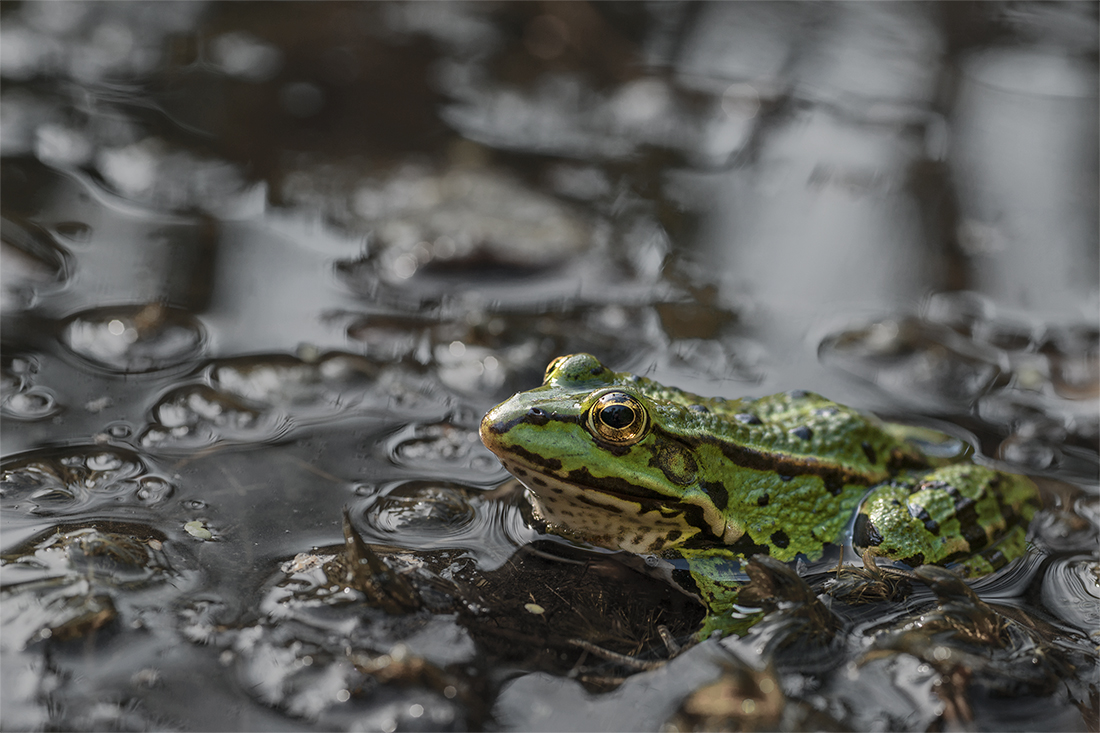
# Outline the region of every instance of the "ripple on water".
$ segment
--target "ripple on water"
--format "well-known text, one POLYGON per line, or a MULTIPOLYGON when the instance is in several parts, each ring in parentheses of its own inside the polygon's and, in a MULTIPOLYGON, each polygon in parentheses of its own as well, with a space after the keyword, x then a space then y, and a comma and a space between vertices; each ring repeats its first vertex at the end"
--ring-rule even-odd
POLYGON ((175 490, 168 478, 153 473, 135 453, 121 448, 94 446, 78 446, 62 449, 43 449, 17 455, 3 461, 0 476, 0 505, 4 510, 42 516, 74 515, 88 510, 157 505, 165 501, 175 490))
POLYGON ((1040 547, 1054 553, 1073 553, 1089 547, 1095 547, 1100 536, 1100 501, 1081 492, 1078 488, 1063 482, 1039 478, 1038 482, 1043 493, 1047 508, 1036 516, 1031 524, 1032 541, 1040 547))
POLYGON ((71 317, 64 326, 61 336, 62 343, 73 353, 94 365, 110 372, 132 374, 156 371, 178 366, 198 358, 204 349, 206 337, 205 332, 199 321, 185 311, 156 303, 140 305, 108 307, 89 310, 71 317))
POLYGON ((441 532, 445 534, 460 534, 466 531, 475 520, 476 513, 461 489, 444 484, 436 484, 421 482, 409 482, 399 486, 377 499, 372 505, 368 514, 372 520, 372 525, 381 531, 393 533, 441 532))
POLYGON ((521 492, 515 491, 499 497, 446 482, 410 481, 385 488, 350 513, 353 525, 366 542, 398 546, 412 550, 465 549, 475 556, 483 570, 492 569, 512 555, 516 549, 531 541, 535 533, 523 521, 521 509, 524 502, 521 492))
POLYGON ((0 413, 7 417, 22 420, 37 420, 56 414, 61 408, 53 391, 34 383, 38 368, 37 360, 26 356, 16 356, 11 358, 5 358, 0 369, 0 413))
POLYGON ((1079 556, 1059 558, 1051 562, 1043 578, 1042 591, 1043 602, 1047 609, 1068 623, 1088 634, 1094 642, 1100 642, 1100 564, 1095 557, 1079 556))
POLYGON ((416 468, 419 473, 432 469, 452 475, 457 468, 471 471, 470 479, 482 477, 497 466, 495 460, 483 448, 476 429, 457 426, 447 422, 429 424, 413 423, 395 433, 386 446, 387 455, 390 461, 399 466, 416 468))
POLYGON ((169 392, 157 402, 152 411, 152 422, 138 440, 145 449, 171 451, 192 450, 226 442, 258 442, 272 439, 285 432, 289 425, 287 417, 279 413, 246 403, 234 395, 203 385, 188 385, 169 392))
POLYGON ((353 354, 333 353, 308 360, 281 354, 226 359, 212 362, 204 373, 209 384, 189 384, 168 392, 153 406, 151 423, 139 439, 142 445, 151 450, 189 450, 223 442, 250 443, 272 440, 284 434, 295 424, 324 419, 369 402, 370 391, 377 386, 377 365, 353 354))
POLYGON ((6 310, 28 308, 34 305, 41 291, 61 286, 68 280, 71 269, 70 255, 66 249, 54 241, 51 235, 37 225, 5 216, 0 222, 0 244, 4 265, 0 278, 0 301, 6 310))

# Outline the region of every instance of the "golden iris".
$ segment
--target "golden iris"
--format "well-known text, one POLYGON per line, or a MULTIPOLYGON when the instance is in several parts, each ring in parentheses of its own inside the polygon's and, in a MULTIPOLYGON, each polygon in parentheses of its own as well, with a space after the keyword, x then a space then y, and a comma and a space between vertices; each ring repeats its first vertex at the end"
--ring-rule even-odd
POLYGON ((637 399, 623 392, 610 392, 600 397, 591 408, 588 415, 588 429, 600 440, 619 446, 630 445, 639 441, 645 434, 648 427, 648 415, 644 407, 637 399))

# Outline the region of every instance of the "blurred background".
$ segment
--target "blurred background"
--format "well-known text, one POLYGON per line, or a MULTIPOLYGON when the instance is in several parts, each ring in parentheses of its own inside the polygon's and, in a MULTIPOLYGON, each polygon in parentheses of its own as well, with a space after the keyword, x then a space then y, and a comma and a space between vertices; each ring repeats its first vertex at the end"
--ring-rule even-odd
MULTIPOLYGON (((73 590, 80 569, 27 570, 38 585, 5 601, 5 726, 242 727, 344 726, 313 687, 254 671, 239 638, 217 641, 213 629, 251 624, 279 561, 341 539, 341 508, 367 536, 378 500, 413 482, 488 491, 505 477, 475 437, 481 413, 514 391, 535 386, 552 357, 587 350, 611 365, 708 395, 755 396, 800 387, 864 409, 947 427, 992 460, 1070 482, 1096 499, 1098 364, 1098 10, 1094 2, 377 2, 5 2, 0 3, 0 153, 2 157, 2 395, 6 558, 44 552, 37 540, 62 525, 189 549, 169 564, 73 590), (60 628, 79 636, 114 623, 128 629, 109 641, 56 649, 44 641, 60 628), (168 698, 182 684, 238 712, 225 720, 168 698), (219 687, 187 673, 213 666, 238 681, 219 687), (109 667, 94 683, 81 674, 109 667)), ((533 727, 536 714, 513 701, 480 718, 458 705, 392 713, 374 698, 364 703, 378 727, 533 727)), ((530 537, 497 515, 462 525, 454 541, 489 568, 530 537)), ((313 683, 339 696, 350 688, 329 669, 313 683)), ((416 500, 394 511, 407 523, 416 500)))

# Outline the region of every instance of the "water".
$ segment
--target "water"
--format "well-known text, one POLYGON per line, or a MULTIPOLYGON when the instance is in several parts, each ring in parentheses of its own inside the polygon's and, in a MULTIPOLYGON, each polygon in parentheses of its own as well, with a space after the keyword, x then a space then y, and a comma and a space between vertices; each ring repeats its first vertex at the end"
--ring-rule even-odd
POLYGON ((1099 348, 1097 239, 1097 12, 1094 4, 897 3, 311 4, 25 2, 1 4, 2 437, 2 727, 13 729, 393 730, 922 729, 1097 730, 1099 348), (965 590, 933 576, 899 583, 859 574, 838 579, 825 562, 798 566, 807 584, 773 569, 753 580, 780 602, 746 635, 674 653, 702 613, 647 563, 546 535, 520 492, 476 438, 481 414, 508 395, 537 384, 549 359, 577 351, 698 393, 740 398, 802 387, 869 411, 967 439, 981 459, 1037 477, 1044 498, 1028 559, 965 590))

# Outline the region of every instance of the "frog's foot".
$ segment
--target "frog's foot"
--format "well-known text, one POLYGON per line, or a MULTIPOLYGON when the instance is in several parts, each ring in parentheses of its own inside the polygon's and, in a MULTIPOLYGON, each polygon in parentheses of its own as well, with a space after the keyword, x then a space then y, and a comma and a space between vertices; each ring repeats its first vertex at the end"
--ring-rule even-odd
POLYGON ((862 555, 863 567, 837 566, 836 577, 824 582, 824 591, 831 596, 851 605, 859 605, 887 600, 898 601, 908 597, 912 589, 911 581, 920 580, 913 572, 899 568, 887 566, 879 566, 876 561, 877 550, 873 547, 865 549, 862 555))
POLYGON ((606 660, 613 662, 631 670, 640 671, 647 671, 657 669, 664 665, 669 660, 642 660, 635 657, 623 654, 606 649, 583 639, 570 639, 568 643, 606 660))

